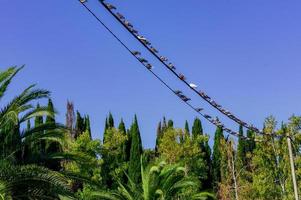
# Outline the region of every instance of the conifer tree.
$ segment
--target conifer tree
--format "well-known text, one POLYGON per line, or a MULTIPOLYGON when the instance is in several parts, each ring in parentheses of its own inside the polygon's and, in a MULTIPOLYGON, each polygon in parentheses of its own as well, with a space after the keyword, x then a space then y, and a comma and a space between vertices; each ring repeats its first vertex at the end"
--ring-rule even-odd
POLYGON ((85 128, 84 119, 81 115, 79 111, 76 112, 76 117, 75 132, 76 132, 75 139, 85 131, 85 128))
POLYGON ((166 132, 167 126, 166 119, 167 118, 163 117, 162 128, 162 132, 164 135, 165 130, 166 132))
MULTIPOLYGON (((57 142, 54 141, 47 144, 46 145, 46 152, 49 154, 59 153, 61 151, 60 146, 61 145, 57 142)), ((61 162, 52 160, 53 161, 47 162, 46 161, 46 166, 51 169, 58 171, 61 167, 60 163, 61 162)), ((55 124, 55 117, 49 116, 47 116, 46 119, 45 123, 48 124, 55 124)), ((51 99, 49 99, 48 102, 48 110, 50 113, 54 113, 54 107, 51 99)))
POLYGON ((110 111, 108 119, 108 126, 109 128, 113 128, 114 126, 114 121, 112 113, 110 111))
MULTIPOLYGON (((35 149, 34 153, 40 155, 41 153, 45 153, 45 143, 44 141, 40 141, 40 143, 33 149, 35 149)), ((34 125, 35 128, 43 124, 43 116, 37 116, 36 118, 35 116, 34 125)), ((38 105, 37 103, 37 109, 41 108, 40 107, 39 103, 38 105)))
MULTIPOLYGON (((122 161, 126 162, 128 160, 129 156, 129 155, 127 151, 129 143, 129 142, 128 138, 123 145, 122 149, 123 149, 122 161)), ((125 124, 122 118, 121 120, 118 127, 119 132, 123 134, 123 135, 127 135, 125 124)))
POLYGON ((217 127, 215 134, 214 141, 213 151, 212 162, 212 177, 214 190, 217 190, 218 188, 218 184, 221 180, 221 150, 222 152, 221 145, 221 140, 225 139, 224 138, 223 134, 223 130, 221 127, 217 127))
POLYGON ((158 148, 161 136, 162 136, 162 131, 161 120, 158 124, 157 128, 156 137, 155 152, 155 153, 158 157, 158 148))
POLYGON ((185 134, 190 135, 190 131, 188 122, 186 119, 185 124, 185 134))
POLYGON ((169 128, 173 128, 173 121, 172 120, 168 120, 167 128, 168 127, 169 128))
POLYGON ((241 138, 244 136, 243 132, 243 128, 241 124, 239 127, 239 136, 237 150, 237 158, 238 164, 239 162, 238 168, 240 168, 246 164, 245 161, 246 163, 246 144, 244 139, 241 138))
MULTIPOLYGON (((203 177, 201 180, 203 183, 203 187, 207 189, 211 187, 211 151, 209 146, 208 141, 200 141, 199 144, 200 151, 203 153, 203 158, 206 163, 206 176, 203 180, 203 177)), ((203 130, 201 121, 199 118, 195 118, 192 128, 192 139, 196 141, 197 141, 197 138, 201 135, 203 135, 203 130)))
POLYGON ((135 184, 139 184, 141 181, 141 165, 140 160, 142 153, 142 145, 140 133, 137 118, 136 114, 132 125, 130 130, 131 134, 131 148, 130 153, 129 168, 128 172, 129 176, 131 179, 135 184))
MULTIPOLYGON (((195 139, 196 139, 198 135, 203 135, 203 130, 202 126, 201 121, 199 118, 195 118, 192 128, 192 138, 195 139)), ((204 146, 205 145, 201 144, 202 146, 202 150, 204 150, 204 146)))
POLYGON ((91 131, 90 120, 89 115, 85 116, 84 119, 85 131, 87 131, 91 139, 92 139, 92 135, 91 131))

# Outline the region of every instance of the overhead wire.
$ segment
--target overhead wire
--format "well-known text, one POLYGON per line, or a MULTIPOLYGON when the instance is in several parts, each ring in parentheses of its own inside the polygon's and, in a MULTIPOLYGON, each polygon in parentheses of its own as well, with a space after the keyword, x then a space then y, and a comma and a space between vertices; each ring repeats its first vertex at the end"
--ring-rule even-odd
POLYGON ((252 125, 250 125, 237 117, 224 108, 215 101, 208 96, 205 92, 201 91, 197 91, 192 85, 187 82, 185 77, 184 75, 180 73, 176 73, 174 65, 171 63, 167 64, 166 62, 168 59, 158 54, 158 50, 156 49, 152 46, 149 45, 152 44, 143 37, 143 36, 138 34, 138 31, 134 29, 133 25, 128 21, 125 18, 122 14, 118 13, 113 13, 115 12, 111 11, 116 9, 116 7, 108 3, 107 2, 106 4, 104 0, 99 0, 99 1, 119 23, 121 23, 131 35, 141 43, 152 55, 156 58, 171 72, 187 86, 192 90, 199 96, 224 115, 226 116, 232 120, 246 128, 255 132, 261 135, 265 135, 274 137, 278 137, 280 136, 274 133, 267 134, 252 125))
POLYGON ((157 79, 166 87, 173 93, 177 96, 188 106, 195 111, 212 124, 217 127, 219 127, 231 135, 238 137, 244 140, 250 140, 261 141, 255 138, 250 138, 240 134, 228 128, 217 119, 213 119, 211 116, 201 112, 199 107, 198 109, 192 105, 187 101, 183 100, 176 92, 176 91, 171 88, 165 81, 154 72, 152 71, 150 63, 143 61, 142 58, 137 56, 117 35, 99 18, 82 0, 78 0, 81 4, 98 22, 116 39, 131 55, 135 57, 135 59, 139 62, 150 72, 154 75, 156 79, 157 79))

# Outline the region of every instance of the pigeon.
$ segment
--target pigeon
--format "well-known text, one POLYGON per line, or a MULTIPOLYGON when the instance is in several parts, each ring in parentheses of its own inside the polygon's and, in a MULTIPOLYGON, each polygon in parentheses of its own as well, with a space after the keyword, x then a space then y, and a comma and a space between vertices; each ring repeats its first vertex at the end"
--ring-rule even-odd
POLYGON ((182 100, 186 102, 191 100, 192 99, 185 97, 187 98, 182 98, 182 100))
POLYGON ((185 77, 183 74, 179 74, 179 78, 183 81, 185 81, 186 78, 185 77))
POLYGON ((150 50, 154 53, 158 53, 158 52, 154 47, 150 47, 150 50))
POLYGON ((147 63, 148 61, 146 59, 142 58, 138 58, 141 63, 147 63))
POLYGON ((211 119, 212 117, 206 114, 203 116, 207 119, 211 119))
POLYGON ((125 17, 121 14, 117 12, 116 15, 120 20, 125 20, 125 17))
POLYGON ((105 5, 108 9, 112 10, 116 10, 116 7, 115 6, 108 3, 105 3, 105 5))
POLYGON ((124 21, 124 24, 129 28, 133 28, 133 25, 128 21, 124 21))
POLYGON ((176 69, 174 65, 171 63, 169 63, 168 66, 170 69, 175 70, 176 69))
POLYGON ((152 43, 148 42, 146 38, 142 36, 138 36, 138 39, 144 43, 144 44, 149 45, 152 43))
POLYGON ((132 51, 132 54, 136 55, 134 56, 140 55, 142 54, 138 51, 132 51))
POLYGON ((181 95, 182 91, 178 90, 173 91, 175 92, 175 94, 179 95, 180 93, 181 95))
POLYGON ((138 34, 138 31, 134 29, 131 29, 131 32, 135 34, 138 34))
POLYGON ((164 62, 167 61, 169 60, 165 57, 164 56, 160 56, 160 60, 164 62))
POLYGON ((152 65, 148 63, 147 66, 146 64, 147 69, 151 70, 152 69, 152 65))
POLYGON ((190 83, 189 86, 194 89, 198 88, 197 87, 197 85, 193 83, 190 83))
POLYGON ((197 108, 195 110, 198 112, 200 112, 204 109, 202 108, 197 108))

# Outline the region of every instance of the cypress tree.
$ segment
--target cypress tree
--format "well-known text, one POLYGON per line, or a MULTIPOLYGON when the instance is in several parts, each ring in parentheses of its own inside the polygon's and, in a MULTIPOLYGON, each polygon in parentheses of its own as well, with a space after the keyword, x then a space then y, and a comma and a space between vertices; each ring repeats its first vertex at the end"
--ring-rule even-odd
MULTIPOLYGON (((47 144, 46 151, 48 154, 52 154, 61 152, 60 144, 59 143, 54 141, 47 144)), ((47 161, 46 164, 47 167, 53 170, 55 170, 57 171, 61 169, 61 166, 59 161, 47 161)), ((47 116, 46 119, 45 123, 50 125, 52 124, 55 124, 55 117, 53 116, 47 116)), ((54 113, 54 107, 51 99, 49 99, 48 102, 48 110, 50 113, 54 113)))
POLYGON ((110 111, 108 119, 108 126, 109 128, 113 128, 114 126, 114 120, 112 115, 110 111))
POLYGON ((224 139, 223 133, 223 129, 221 127, 217 127, 215 134, 214 141, 213 151, 212 162, 212 174, 213 186, 214 190, 217 190, 218 183, 221 181, 221 153, 222 149, 220 148, 221 146, 221 140, 224 139))
MULTIPOLYGON (((203 151, 203 159, 206 163, 206 177, 201 179, 201 182, 204 183, 203 188, 208 189, 211 187, 211 150, 209 146, 208 141, 203 141, 199 143, 199 146, 202 153, 203 151)), ((195 118, 192 128, 192 138, 196 140, 199 135, 203 135, 203 130, 201 121, 199 118, 195 118)))
POLYGON ((239 127, 239 136, 237 150, 237 161, 239 162, 239 166, 238 166, 239 168, 245 165, 246 163, 246 145, 245 140, 242 139, 243 135, 244 137, 243 128, 241 124, 239 127))
POLYGON ((166 131, 167 127, 166 119, 167 118, 163 117, 162 130, 163 135, 165 131, 166 131))
MULTIPOLYGON (((198 135, 203 135, 203 130, 202 126, 201 121, 199 118, 195 118, 192 128, 192 138, 195 139, 196 139, 198 135)), ((202 150, 204 150, 204 145, 202 145, 202 150)))
MULTIPOLYGON (((122 149, 123 149, 122 161, 126 162, 128 160, 129 156, 129 154, 127 154, 128 144, 129 146, 129 140, 127 139, 123 145, 122 149)), ((121 120, 118 127, 119 132, 124 135, 127 135, 125 124, 122 118, 121 120)))
POLYGON ((168 120, 167 127, 169 128, 173 128, 173 121, 172 120, 168 120))
POLYGON ((87 131, 89 134, 91 140, 92 138, 92 136, 90 124, 90 119, 88 114, 87 117, 86 115, 84 119, 85 131, 87 131))
MULTIPOLYGON (((44 141, 40 141, 40 142, 36 147, 32 147, 36 150, 34 150, 34 154, 40 155, 40 154, 45 152, 45 143, 44 141)), ((43 116, 37 116, 36 118, 35 116, 34 125, 35 128, 38 127, 43 124, 43 116)), ((39 109, 40 109, 40 105, 38 103, 36 108, 39 109)), ((41 134, 42 134, 42 132, 38 133, 41 134)))
POLYGON ((85 131, 85 128, 84 119, 81 115, 79 111, 76 112, 76 117, 75 132, 76 132, 75 139, 85 131))
POLYGON ((185 133, 186 135, 190 135, 189 125, 187 119, 185 122, 185 133))
POLYGON ((212 188, 212 166, 211 153, 211 149, 207 140, 204 144, 204 154, 205 152, 204 159, 205 160, 207 167, 207 173, 206 171, 207 176, 205 180, 204 181, 204 189, 208 189, 212 188))
POLYGON ((158 148, 160 140, 160 139, 162 136, 162 131, 161 120, 158 124, 157 128, 156 137, 155 152, 155 153, 158 157, 158 148))
POLYGON ((129 166, 129 170, 128 172, 129 176, 134 183, 138 185, 141 181, 141 163, 140 161, 142 153, 142 145, 140 133, 137 118, 136 114, 132 125, 130 130, 131 134, 131 144, 130 155, 129 166))
POLYGON ((125 135, 126 133, 125 123, 124 122, 122 118, 119 124, 118 129, 121 133, 125 135))

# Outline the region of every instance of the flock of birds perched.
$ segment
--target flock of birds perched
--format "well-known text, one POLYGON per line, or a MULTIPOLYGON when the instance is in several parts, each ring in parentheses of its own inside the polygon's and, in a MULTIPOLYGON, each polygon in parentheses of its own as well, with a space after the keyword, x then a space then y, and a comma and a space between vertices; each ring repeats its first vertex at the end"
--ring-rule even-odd
MULTIPOLYGON (((173 72, 176 74, 179 79, 185 82, 192 89, 205 100, 222 113, 243 126, 255 132, 260 134, 264 134, 263 132, 255 127, 244 122, 236 117, 229 111, 225 109, 217 103, 206 94, 202 91, 197 91, 197 85, 193 83, 187 83, 186 78, 183 74, 176 72, 176 67, 165 57, 159 54, 159 52, 156 48, 152 46, 151 42, 147 40, 144 36, 140 35, 139 33, 129 21, 120 13, 115 11, 117 10, 115 6, 111 4, 105 2, 105 0, 99 0, 100 3, 105 6, 105 8, 109 10, 126 28, 129 31, 150 51, 165 65, 173 72)), ((194 108, 194 110, 201 114, 204 117, 213 124, 220 127, 225 131, 235 136, 239 136, 238 133, 227 128, 221 123, 217 117, 214 118, 209 115, 202 113, 203 108, 194 108)), ((146 59, 141 56, 141 52, 137 51, 131 51, 132 55, 136 57, 148 70, 152 70, 153 66, 146 59)), ((179 90, 175 90, 174 93, 182 100, 186 103, 192 99, 183 94, 183 92, 179 90)), ((241 138, 246 140, 251 139, 244 136, 240 136, 241 138)), ((80 0, 81 3, 86 3, 88 0, 80 0)))

